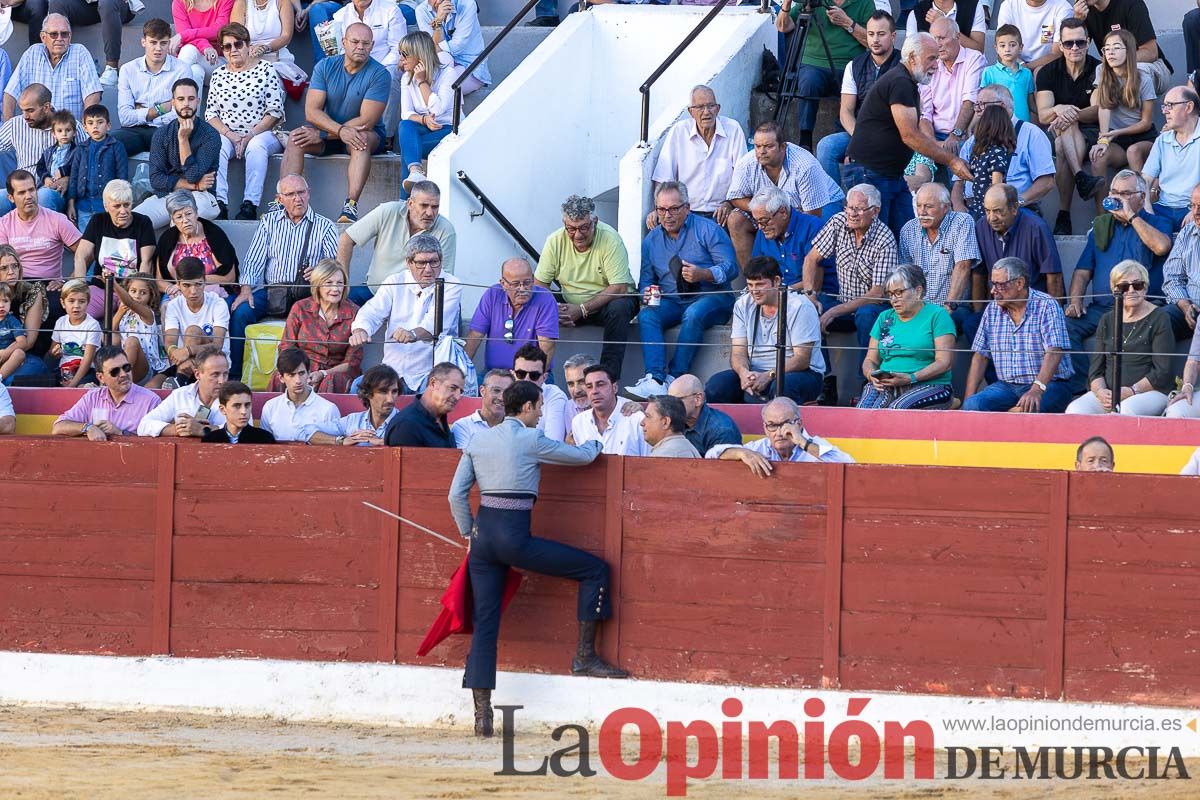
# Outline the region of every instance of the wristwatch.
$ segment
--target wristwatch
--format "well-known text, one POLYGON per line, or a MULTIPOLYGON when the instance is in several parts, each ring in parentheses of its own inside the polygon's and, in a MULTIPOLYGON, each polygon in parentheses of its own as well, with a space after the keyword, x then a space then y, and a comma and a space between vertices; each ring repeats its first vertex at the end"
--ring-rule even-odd
POLYGON ((1032 383, 1032 385, 1036 386, 1044 392, 1047 390, 1047 385, 1039 380, 1035 379, 1032 383))
POLYGON ((955 127, 950 134, 956 138, 961 139, 965 136, 965 132, 960 128, 955 127))
POLYGON ((342 446, 346 438, 344 435, 339 435, 335 440, 335 444, 338 446, 342 446))

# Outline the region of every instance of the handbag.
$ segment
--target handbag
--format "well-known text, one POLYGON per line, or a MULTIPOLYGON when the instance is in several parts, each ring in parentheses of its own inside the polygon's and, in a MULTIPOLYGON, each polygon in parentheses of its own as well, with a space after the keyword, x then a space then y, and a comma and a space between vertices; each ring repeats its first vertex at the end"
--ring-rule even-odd
POLYGON ((304 273, 309 269, 309 254, 313 223, 311 218, 306 221, 305 234, 296 273, 291 284, 268 285, 268 315, 274 317, 287 317, 293 305, 301 300, 311 296, 311 290, 304 273))

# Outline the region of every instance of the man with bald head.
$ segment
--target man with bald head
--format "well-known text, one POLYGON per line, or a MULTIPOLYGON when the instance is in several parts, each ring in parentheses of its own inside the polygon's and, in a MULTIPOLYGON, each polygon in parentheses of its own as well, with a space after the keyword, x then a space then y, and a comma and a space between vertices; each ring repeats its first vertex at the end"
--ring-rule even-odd
POLYGON ((999 184, 989 188, 984 197, 984 216, 975 222, 976 236, 985 273, 989 275, 999 260, 1006 257, 1016 257, 1029 266, 1031 288, 1046 292, 1056 299, 1065 297, 1065 289, 1060 256, 1050 228, 1041 216, 1021 207, 1016 188, 1009 184, 999 184))
POLYGON ((986 60, 981 52, 961 46, 957 23, 946 17, 941 17, 930 24, 929 32, 938 45, 938 61, 928 84, 919 87, 922 111, 920 126, 925 133, 941 142, 947 153, 956 154, 975 113, 974 105, 980 90, 981 77, 986 66, 986 60))
POLYGON ((854 459, 827 441, 808 432, 802 424, 800 407, 790 398, 778 397, 763 405, 761 415, 765 436, 743 445, 716 445, 704 454, 706 459, 739 460, 746 464, 752 473, 760 477, 768 477, 772 471, 771 462, 807 462, 854 463, 854 459))
POLYGON ((283 155, 281 174, 303 174, 304 155, 322 156, 348 153, 347 193, 338 223, 354 223, 359 217, 357 204, 370 173, 372 155, 382 151, 385 135, 382 118, 390 96, 392 79, 386 68, 370 56, 373 45, 373 31, 365 23, 352 23, 343 31, 342 54, 323 59, 314 68, 311 83, 305 97, 306 124, 292 131, 283 155))
POLYGON ((434 182, 426 180, 413 184, 408 199, 381 203, 341 233, 338 248, 337 260, 349 269, 355 248, 373 242, 374 250, 365 285, 353 285, 349 297, 353 302, 360 306, 369 301, 386 279, 404 268, 405 250, 409 238, 420 233, 429 233, 435 236, 443 248, 443 272, 454 274, 456 247, 456 234, 452 223, 440 213, 441 190, 434 182))
MULTIPOLYGON (((36 174, 38 164, 44 152, 55 143, 51 121, 55 110, 52 104, 50 91, 41 83, 34 83, 25 88, 19 95, 19 113, 0 125, 0 150, 9 151, 9 169, 0 176, 5 176, 14 169, 21 169, 36 174)), ((38 193, 38 204, 62 212, 66 204, 62 194, 50 187, 40 186, 38 193)), ((14 207, 5 197, 0 202, 0 214, 6 213, 14 207)), ((77 122, 77 141, 82 141, 87 137, 77 122)))
MULTIPOLYGON (((691 212, 710 218, 726 198, 736 162, 747 152, 746 138, 740 124, 732 118, 719 116, 721 107, 713 90, 704 84, 693 88, 688 109, 689 117, 674 124, 666 135, 653 172, 653 188, 666 181, 680 182, 689 188, 691 212)), ((653 229, 659 222, 657 212, 652 208, 646 226, 653 229)))
POLYGON ((557 301, 549 290, 535 285, 533 267, 525 257, 512 257, 501 263, 500 280, 485 291, 470 323, 465 347, 468 356, 473 359, 481 343, 485 343, 485 369, 511 369, 517 352, 526 345, 535 344, 546 356, 547 363, 551 362, 559 330, 557 301))
MULTIPOLYGON (((77 120, 83 119, 83 111, 87 106, 101 102, 102 90, 91 54, 83 45, 71 43, 71 22, 61 13, 51 13, 40 20, 40 25, 30 23, 31 47, 25 51, 4 88, 3 111, 6 120, 15 114, 17 100, 24 89, 34 83, 43 84, 49 89, 55 109, 72 111, 77 120), (40 26, 38 44, 32 38, 40 26)), ((23 6, 32 6, 28 0, 23 6)))
POLYGON ((733 419, 723 412, 707 404, 704 386, 697 376, 690 374, 684 374, 674 380, 668 388, 668 394, 680 400, 684 406, 686 427, 683 434, 702 455, 714 446, 722 444, 740 445, 742 441, 741 433, 733 419))

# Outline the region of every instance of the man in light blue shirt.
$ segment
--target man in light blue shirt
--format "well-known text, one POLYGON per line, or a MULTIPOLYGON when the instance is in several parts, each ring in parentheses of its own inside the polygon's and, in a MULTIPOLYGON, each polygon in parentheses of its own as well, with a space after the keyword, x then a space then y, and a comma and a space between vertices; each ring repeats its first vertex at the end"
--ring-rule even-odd
POLYGON ((704 454, 705 459, 740 460, 748 466, 753 474, 765 478, 771 474, 771 462, 807 462, 854 463, 854 459, 824 439, 811 435, 803 426, 800 407, 788 397, 778 397, 765 404, 761 412, 765 436, 744 445, 717 444, 704 454))
POLYGON ((12 117, 16 110, 17 100, 24 88, 34 83, 42 84, 51 91, 53 107, 57 110, 70 110, 78 120, 82 120, 84 107, 101 102, 102 89, 91 54, 83 45, 71 44, 71 24, 63 14, 54 13, 46 16, 42 23, 41 44, 32 46, 25 51, 4 88, 3 111, 4 120, 12 117))
POLYGON ((1200 98, 1195 91, 1184 86, 1176 86, 1168 91, 1162 104, 1165 123, 1161 133, 1155 141, 1142 171, 1143 177, 1150 182, 1149 198, 1152 202, 1154 213, 1165 217, 1172 222, 1172 233, 1178 233, 1188 215, 1189 198, 1192 191, 1200 182, 1200 123, 1200 98))
POLYGON ((665 181, 657 185, 654 195, 655 208, 660 222, 643 240, 639 289, 643 305, 638 317, 646 374, 638 383, 626 390, 626 395, 639 400, 667 393, 667 387, 674 377, 687 373, 706 329, 729 320, 735 300, 729 283, 739 275, 735 252, 730 238, 722 227, 710 219, 691 213, 687 188, 681 182, 665 181), (665 329, 680 325, 674 353, 669 366, 666 362, 665 329), (650 296, 650 286, 658 286, 659 296, 650 296))
POLYGON ((387 426, 398 413, 395 407, 396 400, 400 393, 400 378, 393 368, 385 364, 379 364, 368 369, 357 382, 357 395, 365 407, 364 411, 348 414, 340 418, 337 433, 332 435, 318 431, 313 433, 309 440, 309 445, 370 446, 383 446, 387 426))
MULTIPOLYGON (((479 12, 475 0, 451 0, 449 13, 444 10, 439 0, 428 0, 416 6, 417 26, 432 37, 437 48, 449 53, 455 65, 462 69, 469 67, 482 52, 485 46, 479 22, 479 12)), ((461 86, 464 96, 492 82, 486 60, 479 64, 461 86)))
MULTIPOLYGON (((1054 188, 1056 171, 1052 145, 1044 132, 1036 124, 1019 121, 1014 115, 1012 95, 1006 87, 997 84, 981 87, 975 107, 977 117, 990 105, 1003 105, 1011 117, 1016 130, 1016 145, 1007 174, 1005 182, 1017 190, 1019 207, 1035 209, 1042 198, 1054 188)), ((966 211, 964 183, 958 178, 954 177, 952 196, 955 211, 966 211)), ((972 136, 963 142, 958 154, 965 160, 969 160, 976 139, 972 136)), ((973 191, 986 191, 986 186, 973 186, 973 191)))

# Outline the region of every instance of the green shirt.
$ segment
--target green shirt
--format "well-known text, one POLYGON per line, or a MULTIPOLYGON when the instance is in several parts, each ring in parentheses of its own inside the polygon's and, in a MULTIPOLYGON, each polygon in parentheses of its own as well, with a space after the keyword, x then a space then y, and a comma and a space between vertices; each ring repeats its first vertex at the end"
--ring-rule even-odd
MULTIPOLYGON (((877 342, 881 360, 880 371, 905 374, 917 372, 933 363, 935 355, 935 338, 943 335, 956 336, 956 327, 950 315, 943 306, 926 302, 916 315, 907 321, 901 321, 891 308, 878 317, 870 335, 877 342)), ((942 375, 923 383, 951 384, 951 371, 942 375)))
MULTIPOLYGON (((374 251, 371 265, 367 275, 367 284, 373 293, 378 291, 379 285, 390 276, 406 269, 405 247, 411 236, 406 201, 391 201, 379 205, 345 230, 357 247, 363 247, 374 238, 374 251)), ((448 274, 454 274, 456 247, 456 233, 450 221, 439 214, 428 233, 435 235, 442 247, 442 271, 448 274)))
POLYGON ((627 251, 617 231, 606 223, 597 221, 595 235, 591 247, 585 252, 579 253, 563 227, 547 237, 535 274, 535 280, 549 286, 554 280, 559 283, 564 299, 569 303, 580 304, 592 298, 610 285, 623 283, 633 287, 627 251))
MULTIPOLYGON (((840 85, 842 71, 853 58, 867 49, 843 28, 829 22, 826 10, 822 7, 814 11, 811 26, 820 25, 820 32, 810 28, 801 59, 802 64, 829 69, 829 60, 822 42, 822 33, 828 46, 829 55, 833 60, 836 82, 840 85)), ((841 7, 842 11, 860 27, 864 27, 875 8, 873 0, 845 0, 841 7)), ((793 2, 789 13, 793 21, 797 19, 802 3, 793 2)))

